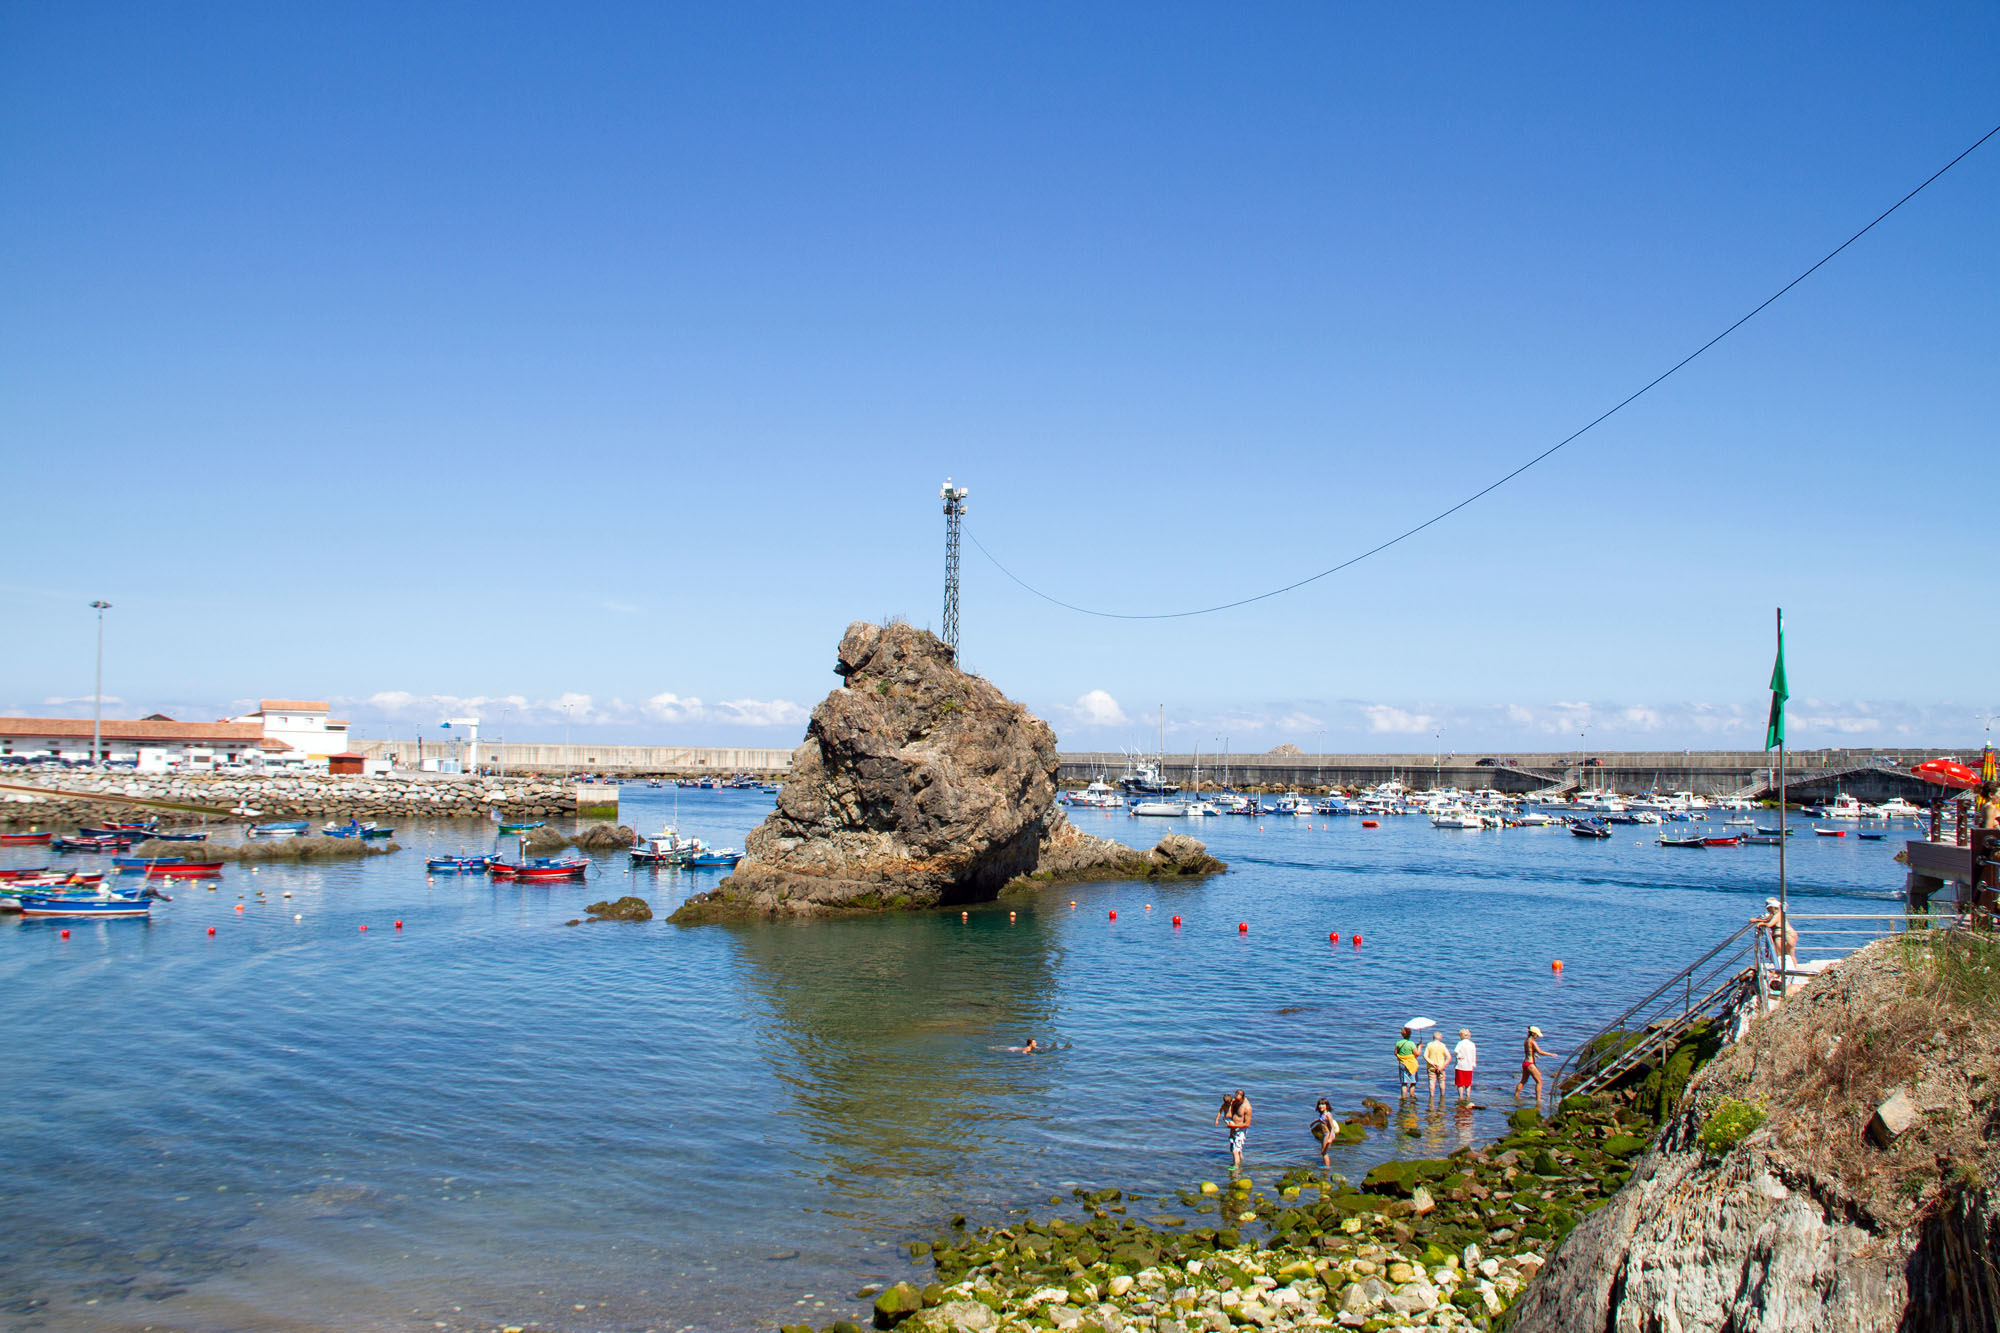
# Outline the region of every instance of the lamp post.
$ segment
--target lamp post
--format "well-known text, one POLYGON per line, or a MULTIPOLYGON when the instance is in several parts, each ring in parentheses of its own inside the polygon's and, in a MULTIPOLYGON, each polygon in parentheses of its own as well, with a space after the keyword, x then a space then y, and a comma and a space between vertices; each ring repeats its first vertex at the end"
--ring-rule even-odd
POLYGON ((1434 775, 1433 790, 1441 790, 1441 759, 1442 755, 1441 742, 1441 727, 1434 733, 1434 775))
POLYGON ((571 704, 565 702, 563 709, 565 716, 564 765, 564 773, 565 781, 569 780, 571 763, 570 750, 570 734, 571 704))
POLYGON ((511 704, 503 709, 502 730, 495 747, 498 760, 499 776, 504 779, 505 775, 505 753, 504 748, 506 741, 505 732, 507 720, 511 712, 511 704))
POLYGON ((93 733, 91 764, 93 768, 100 767, 101 761, 102 681, 104 612, 111 608, 111 603, 103 600, 95 600, 88 605, 97 612, 97 633, 93 733))
POLYGON ((1324 786, 1323 773, 1324 749, 1323 741, 1324 737, 1324 730, 1316 731, 1317 744, 1316 775, 1316 787, 1324 786))

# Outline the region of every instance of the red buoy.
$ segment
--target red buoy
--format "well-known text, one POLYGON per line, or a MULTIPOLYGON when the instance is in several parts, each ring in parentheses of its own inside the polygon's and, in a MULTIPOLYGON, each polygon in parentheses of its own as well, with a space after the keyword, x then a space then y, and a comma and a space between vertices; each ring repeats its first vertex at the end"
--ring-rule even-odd
POLYGON ((1109 919, 1113 921, 1117 920, 1117 913, 1114 909, 1109 912, 1109 919))
POLYGON ((1564 970, 1564 962, 1559 959, 1552 962, 1552 972, 1559 974, 1564 970))
POLYGON ((207 928, 207 934, 213 937, 216 933, 216 929, 212 926, 207 928))
POLYGON ((1362 937, 1359 933, 1352 936, 1352 943, 1354 947, 1361 947, 1362 943, 1362 937))
POLYGON ((1329 932, 1329 941, 1337 943, 1339 939, 1339 931, 1329 932))
POLYGON ((1172 919, 1172 925, 1177 928, 1182 924, 1180 916, 1176 915, 1172 919))
POLYGON ((1364 819, 1361 823, 1361 827, 1370 829, 1379 827, 1379 821, 1371 819, 1364 819))
POLYGON ((1239 934, 1247 933, 1248 929, 1247 922, 1239 922, 1239 934))
POLYGON ((362 932, 367 932, 368 927, 365 923, 360 925, 359 930, 362 932))
POLYGON ((70 936, 70 930, 67 928, 63 928, 60 932, 60 937, 67 940, 70 936))
POLYGON ((394 922, 394 928, 400 930, 404 923, 399 919, 394 922))

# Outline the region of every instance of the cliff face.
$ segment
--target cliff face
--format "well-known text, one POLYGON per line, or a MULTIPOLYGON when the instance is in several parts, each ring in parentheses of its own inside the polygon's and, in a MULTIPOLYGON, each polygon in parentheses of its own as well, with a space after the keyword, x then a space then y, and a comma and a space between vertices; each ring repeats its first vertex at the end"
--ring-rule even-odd
POLYGON ((1798 1332, 1827 1329, 1959 1333, 2000 1328, 2000 1215, 1992 1185, 2000 1158, 2000 1013, 1992 968, 2000 947, 1936 935, 1932 942, 1875 944, 1798 991, 1702 1071, 1625 1188, 1578 1225, 1513 1310, 1515 1333, 1798 1332), (1876 1125, 1876 1108, 1901 1093, 1900 1107, 1876 1125))
POLYGON ((746 858, 715 892, 691 899, 674 917, 681 922, 748 913, 792 914, 899 907, 931 907, 991 899, 1009 882, 1028 875, 1073 878, 1116 871, 1146 875, 1165 863, 1194 874, 1223 867, 1189 862, 1184 848, 1149 857, 1078 831, 1056 809, 1057 740, 1048 726, 983 679, 959 671, 950 648, 928 632, 897 624, 878 626, 856 621, 841 639, 835 670, 844 680, 816 709, 773 813, 746 839, 746 858))

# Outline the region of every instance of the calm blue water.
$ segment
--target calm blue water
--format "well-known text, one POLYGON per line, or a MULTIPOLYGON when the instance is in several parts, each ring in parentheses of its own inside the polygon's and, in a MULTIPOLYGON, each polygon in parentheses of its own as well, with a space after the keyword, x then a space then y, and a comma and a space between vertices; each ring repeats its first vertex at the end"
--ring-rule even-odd
MULTIPOLYGON (((588 884, 533 889, 423 873, 424 854, 489 847, 491 833, 464 823, 401 830, 403 853, 335 867, 232 870, 213 892, 183 884, 151 922, 56 923, 0 918, 0 982, 11 1002, 0 1109, 0 1321, 13 1328, 461 1328, 532 1322, 559 1329, 732 1329, 848 1315, 857 1285, 908 1271, 895 1246, 951 1217, 1041 1203, 1077 1183, 1176 1188, 1227 1169, 1211 1116, 1223 1091, 1243 1086, 1259 1111, 1250 1156, 1260 1172, 1308 1162, 1311 1099, 1393 1098, 1395 1028, 1419 1012, 1481 1039, 1485 1110, 1426 1117, 1420 1141, 1388 1136, 1335 1160, 1351 1176, 1393 1151, 1428 1152, 1501 1131, 1521 1029, 1538 1022, 1558 1052, 1752 914, 1773 882, 1775 848, 1662 850, 1645 827, 1596 843, 1556 830, 1437 832, 1425 822, 1224 818, 1196 830, 1234 870, 1200 885, 1094 884, 973 912, 709 928, 561 924, 597 898, 635 891, 664 913, 713 876, 627 870, 622 856, 597 858, 588 884), (1032 1059, 1005 1052, 1030 1033, 1060 1049, 1032 1059)), ((1899 843, 1807 837, 1790 855, 1797 910, 1894 910, 1899 843)), ((771 805, 755 793, 681 792, 681 829, 736 846, 771 805)), ((1078 812, 1084 828, 1145 846, 1178 824, 1078 812)), ((667 822, 669 791, 627 787, 624 820, 650 832, 667 822)))

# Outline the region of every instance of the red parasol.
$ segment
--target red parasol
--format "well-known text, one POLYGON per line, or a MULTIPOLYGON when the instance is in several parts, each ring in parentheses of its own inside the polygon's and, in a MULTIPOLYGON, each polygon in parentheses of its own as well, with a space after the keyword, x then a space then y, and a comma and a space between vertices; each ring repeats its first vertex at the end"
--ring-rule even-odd
POLYGON ((1974 769, 1958 761, 1941 759, 1926 762, 1913 767, 1909 772, 1914 776, 1939 785, 1963 789, 1973 789, 1979 784, 1979 776, 1974 769))

